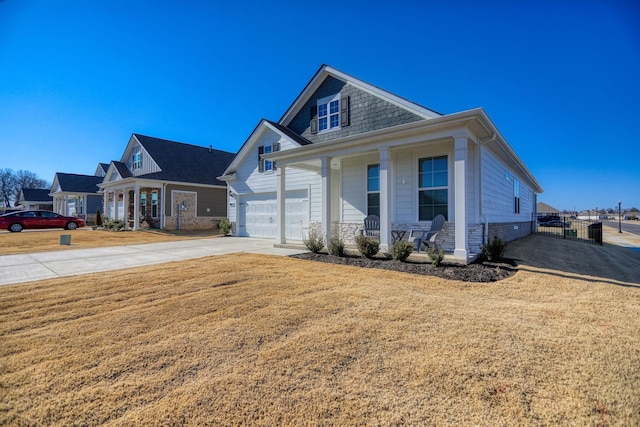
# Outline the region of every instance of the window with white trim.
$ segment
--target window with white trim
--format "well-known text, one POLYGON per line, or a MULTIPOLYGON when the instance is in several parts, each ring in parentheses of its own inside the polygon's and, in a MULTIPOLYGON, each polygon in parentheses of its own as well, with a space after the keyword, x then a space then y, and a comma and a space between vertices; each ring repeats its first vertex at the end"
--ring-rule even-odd
MULTIPOLYGON (((271 166, 273 166, 272 162, 268 160, 264 160, 264 171, 270 171, 274 168, 271 166)), ((272 146, 265 146, 264 149, 264 154, 267 154, 272 152, 272 146)))
POLYGON ((147 194, 146 192, 142 192, 140 196, 141 196, 141 215, 143 218, 146 217, 147 207, 147 194))
POLYGON ((379 175, 380 169, 379 164, 367 165, 367 215, 375 215, 380 216, 380 184, 379 175))
POLYGON ((158 191, 153 190, 151 195, 152 215, 153 219, 158 217, 158 191))
POLYGON ((141 153, 139 152, 132 154, 132 170, 135 170, 143 168, 142 167, 141 153))
POLYGON ((418 172, 418 203, 419 221, 432 221, 437 215, 441 214, 448 219, 448 156, 438 156, 419 159, 418 172))
POLYGON ((258 146, 258 166, 259 172, 269 172, 275 170, 276 168, 275 162, 270 161, 262 158, 262 155, 270 153, 280 151, 280 143, 275 143, 271 145, 258 146))
POLYGON ((340 93, 332 96, 326 97, 318 100, 317 103, 318 129, 318 133, 340 129, 340 93))

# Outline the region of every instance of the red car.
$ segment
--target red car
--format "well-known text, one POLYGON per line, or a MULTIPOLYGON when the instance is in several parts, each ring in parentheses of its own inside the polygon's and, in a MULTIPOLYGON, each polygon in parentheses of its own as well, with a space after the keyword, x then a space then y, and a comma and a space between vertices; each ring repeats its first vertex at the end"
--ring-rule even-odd
POLYGON ((70 230, 75 230, 76 228, 85 226, 84 220, 80 218, 63 216, 49 211, 38 211, 33 210, 29 211, 21 211, 0 215, 0 229, 6 229, 12 232, 19 232, 23 229, 35 229, 58 228, 62 228, 70 230))

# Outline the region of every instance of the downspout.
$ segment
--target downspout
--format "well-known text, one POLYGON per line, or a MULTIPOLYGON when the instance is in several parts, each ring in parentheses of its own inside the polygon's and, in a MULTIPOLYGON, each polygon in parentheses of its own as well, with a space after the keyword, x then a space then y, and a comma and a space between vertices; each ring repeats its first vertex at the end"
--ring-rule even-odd
POLYGON ((482 172, 482 147, 496 140, 497 135, 494 131, 491 136, 486 140, 478 142, 478 154, 477 159, 479 178, 479 195, 478 193, 479 201, 479 211, 480 218, 484 225, 483 236, 483 245, 487 243, 488 240, 489 226, 487 218, 484 215, 483 197, 482 172))

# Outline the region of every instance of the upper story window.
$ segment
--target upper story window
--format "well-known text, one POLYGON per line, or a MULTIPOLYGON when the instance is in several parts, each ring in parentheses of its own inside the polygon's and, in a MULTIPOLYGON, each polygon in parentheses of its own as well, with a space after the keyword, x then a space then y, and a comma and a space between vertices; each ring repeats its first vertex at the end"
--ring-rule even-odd
POLYGON ((132 154, 132 169, 134 170, 141 169, 142 167, 142 162, 141 153, 139 152, 132 154))
POLYGON ((317 103, 318 121, 318 131, 321 132, 338 129, 340 128, 340 99, 339 94, 333 96, 319 99, 317 103))
POLYGON ((276 168, 275 162, 270 161, 262 158, 262 155, 270 153, 280 151, 280 143, 275 143, 271 145, 264 145, 258 147, 258 152, 259 172, 266 172, 275 170, 276 168))
POLYGON ((327 132, 340 129, 349 125, 349 96, 341 96, 337 94, 322 98, 317 100, 315 105, 311 104, 310 111, 311 118, 310 127, 310 133, 313 134, 327 132))
POLYGON ((367 215, 375 215, 380 216, 380 183, 379 176, 380 168, 378 163, 373 165, 367 165, 367 215))
POLYGON ((432 221, 437 215, 441 214, 448 219, 448 160, 447 156, 438 156, 419 159, 418 193, 419 207, 419 221, 432 221))

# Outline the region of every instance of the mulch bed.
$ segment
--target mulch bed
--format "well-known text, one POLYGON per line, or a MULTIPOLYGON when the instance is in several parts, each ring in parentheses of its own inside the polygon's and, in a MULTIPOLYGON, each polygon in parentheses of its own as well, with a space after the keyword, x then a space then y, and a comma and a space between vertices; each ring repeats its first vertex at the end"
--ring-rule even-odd
POLYGON ((429 261, 422 262, 413 260, 405 262, 395 261, 388 257, 377 257, 373 259, 369 259, 359 256, 350 255, 343 257, 339 257, 324 253, 313 253, 309 252, 290 256, 294 258, 303 259, 329 263, 362 267, 383 269, 415 274, 435 276, 443 278, 468 282, 495 282, 511 276, 517 271, 514 264, 511 260, 504 260, 500 263, 490 262, 478 262, 466 265, 452 264, 444 262, 438 267, 433 266, 429 261))

